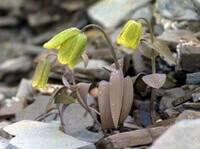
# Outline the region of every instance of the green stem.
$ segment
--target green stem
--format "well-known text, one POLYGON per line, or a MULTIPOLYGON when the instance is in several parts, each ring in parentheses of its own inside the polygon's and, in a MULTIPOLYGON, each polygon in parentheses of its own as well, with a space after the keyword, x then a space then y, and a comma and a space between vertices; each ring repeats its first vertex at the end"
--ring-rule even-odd
POLYGON ((92 24, 85 26, 82 30, 81 32, 83 32, 87 29, 90 28, 94 28, 99 30, 104 36, 110 47, 110 48, 113 58, 117 71, 120 67, 120 65, 119 65, 117 57, 113 46, 110 38, 106 32, 99 26, 95 24, 92 24))
MULTIPOLYGON (((154 111, 153 113, 154 109, 154 102, 156 99, 155 89, 153 87, 151 91, 150 106, 150 114, 153 125, 155 122, 154 111)), ((148 27, 150 32, 151 40, 152 45, 154 42, 154 36, 152 28, 148 20, 142 17, 140 18, 138 18, 137 21, 140 20, 144 20, 148 27)), ((152 69, 152 74, 155 74, 156 72, 156 59, 154 58, 151 59, 152 69)), ((154 55, 156 54, 156 53, 153 49, 154 55)))

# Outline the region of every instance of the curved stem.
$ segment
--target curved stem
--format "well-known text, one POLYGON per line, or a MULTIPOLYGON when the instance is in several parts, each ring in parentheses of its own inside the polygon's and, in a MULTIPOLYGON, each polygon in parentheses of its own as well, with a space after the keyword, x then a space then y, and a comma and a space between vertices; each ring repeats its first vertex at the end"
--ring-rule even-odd
POLYGON ((47 60, 49 56, 56 56, 57 59, 57 55, 54 53, 49 53, 46 57, 47 60))
POLYGON ((117 57, 113 46, 111 40, 105 31, 99 26, 95 24, 91 24, 86 26, 80 31, 83 32, 87 29, 90 28, 94 28, 99 30, 104 36, 110 47, 111 52, 113 57, 113 58, 117 71, 120 67, 120 65, 119 65, 117 57))
POLYGON ((140 20, 144 20, 145 22, 148 26, 150 32, 151 38, 151 42, 154 43, 154 36, 152 28, 148 20, 142 17, 141 17, 137 19, 137 21, 140 20))
MULTIPOLYGON (((150 114, 153 125, 155 123, 154 110, 154 103, 156 99, 155 89, 153 87, 151 91, 150 106, 150 114)), ((137 21, 140 20, 144 20, 148 27, 150 32, 151 40, 152 45, 154 42, 154 36, 152 28, 148 20, 142 17, 140 18, 138 18, 137 21)), ((152 68, 152 74, 156 73, 156 58, 152 58, 151 60, 152 68)), ((153 49, 154 54, 155 56, 155 52, 153 49)))

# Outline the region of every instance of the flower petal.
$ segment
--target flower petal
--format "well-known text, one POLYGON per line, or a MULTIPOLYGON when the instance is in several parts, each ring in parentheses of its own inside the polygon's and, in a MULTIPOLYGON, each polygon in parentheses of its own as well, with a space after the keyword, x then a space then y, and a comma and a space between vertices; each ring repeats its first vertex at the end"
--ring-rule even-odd
POLYGON ((87 42, 87 38, 84 34, 80 34, 76 36, 72 38, 71 38, 64 42, 60 49, 58 53, 58 60, 59 60, 61 64, 67 64, 70 69, 73 69, 76 63, 77 63, 85 49, 85 47, 87 42))
POLYGON ((73 69, 76 64, 80 58, 84 51, 87 43, 87 37, 83 34, 79 34, 77 38, 78 38, 76 46, 71 54, 69 59, 68 66, 70 69, 73 69))
POLYGON ((45 59, 42 59, 38 64, 36 68, 32 83, 33 88, 34 87, 43 88, 46 86, 48 80, 51 67, 51 63, 45 59))
POLYGON ((43 45, 44 48, 49 49, 57 49, 57 50, 61 47, 62 43, 70 38, 71 38, 79 34, 80 32, 80 30, 76 28, 70 28, 68 29, 67 29, 54 36, 53 38, 43 45))
POLYGON ((118 36, 116 42, 121 45, 125 47, 126 48, 136 49, 136 48, 139 44, 139 42, 142 30, 142 26, 141 23, 131 20, 126 23, 126 24, 123 28, 121 32, 118 36))

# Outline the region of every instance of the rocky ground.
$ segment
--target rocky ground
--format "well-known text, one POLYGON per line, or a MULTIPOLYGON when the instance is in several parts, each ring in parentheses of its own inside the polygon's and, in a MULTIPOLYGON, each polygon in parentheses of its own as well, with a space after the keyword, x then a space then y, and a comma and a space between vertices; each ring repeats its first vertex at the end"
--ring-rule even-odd
MULTIPOLYGON (((200 148, 200 51, 200 2, 196 0, 151 0, 68 0, 44 0, 40 1, 32 0, 27 1, 23 0, 0 0, 0 149, 29 149, 33 148, 37 149, 50 148, 48 149, 97 148, 133 148, 141 149, 145 148, 158 149, 180 149, 185 148, 196 149, 200 148), (63 73, 69 73, 65 68, 57 62, 53 64, 48 85, 43 91, 32 87, 31 82, 36 65, 38 61, 50 52, 42 47, 43 43, 47 41, 62 30, 73 26, 81 29, 86 25, 92 23, 97 24, 104 28, 111 38, 114 46, 117 52, 117 57, 122 60, 128 65, 125 75, 137 80, 134 85, 134 99, 132 108, 129 115, 123 124, 119 129, 108 131, 106 134, 98 129, 89 114, 78 104, 73 104, 69 105, 64 113, 64 121, 66 125, 67 135, 59 131, 60 121, 57 110, 53 110, 44 120, 40 117, 44 112, 53 92, 58 88, 63 86, 61 81, 63 73), (162 57, 157 58, 157 72, 166 74, 167 78, 163 87, 156 90, 156 99, 154 111, 156 119, 156 123, 152 124, 149 109, 150 90, 144 83, 141 78, 143 73, 147 74, 151 73, 151 65, 150 61, 137 51, 130 51, 116 44, 115 40, 120 31, 127 20, 140 18, 138 17, 144 17, 151 23, 155 36, 167 43, 177 61, 177 65, 172 64, 162 57)), ((109 80, 109 72, 104 70, 113 63, 113 60, 109 48, 101 34, 93 30, 90 30, 86 33, 89 38, 85 53, 89 56, 89 65, 85 70, 83 61, 79 62, 74 69, 76 82, 81 82, 92 83, 87 98, 89 105, 98 111, 97 97, 99 81, 104 80, 109 80)), ((148 28, 143 23, 143 33, 149 32, 148 28)), ((53 103, 52 108, 57 107, 53 103)))

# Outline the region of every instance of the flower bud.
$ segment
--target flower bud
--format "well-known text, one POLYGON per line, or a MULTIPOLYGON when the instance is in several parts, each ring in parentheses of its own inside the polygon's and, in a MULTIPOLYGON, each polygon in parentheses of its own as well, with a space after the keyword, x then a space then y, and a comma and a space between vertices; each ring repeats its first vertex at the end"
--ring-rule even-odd
POLYGON ((51 63, 47 60, 46 59, 42 59, 38 64, 36 68, 32 83, 32 86, 35 87, 42 88, 42 89, 46 86, 49 76, 51 67, 51 63))
POLYGON ((142 31, 142 27, 141 23, 131 20, 127 22, 118 36, 116 42, 121 45, 125 47, 126 48, 136 49, 139 44, 140 40, 140 38, 142 31))
POLYGON ((54 36, 53 38, 43 45, 44 48, 49 49, 55 49, 59 50, 61 46, 66 40, 79 34, 80 32, 80 30, 76 28, 70 28, 68 29, 67 29, 54 36))
POLYGON ((85 49, 87 42, 87 38, 79 29, 75 28, 71 28, 63 31, 57 35, 52 38, 51 40, 46 43, 45 43, 43 47, 49 49, 57 49, 58 51, 58 59, 61 64, 66 64, 71 69, 73 69, 76 63, 77 63, 85 49))
POLYGON ((77 63, 85 49, 87 42, 87 38, 84 34, 80 33, 80 34, 69 39, 64 42, 61 47, 58 53, 58 60, 59 60, 61 64, 67 64, 70 69, 73 69, 76 63, 77 63))

